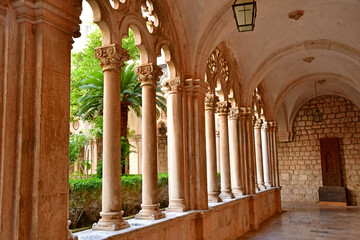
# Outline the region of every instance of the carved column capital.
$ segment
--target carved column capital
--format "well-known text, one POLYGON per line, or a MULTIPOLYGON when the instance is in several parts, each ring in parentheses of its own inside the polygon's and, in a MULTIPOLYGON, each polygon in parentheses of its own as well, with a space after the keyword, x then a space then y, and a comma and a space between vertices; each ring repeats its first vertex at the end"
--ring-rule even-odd
POLYGON ((217 104, 219 101, 219 97, 212 93, 208 92, 209 93, 206 93, 205 97, 204 101, 205 99, 205 110, 213 110, 215 109, 217 104))
POLYGON ((230 112, 229 116, 230 120, 238 120, 239 118, 239 116, 240 112, 238 107, 232 107, 234 108, 230 108, 230 112))
POLYGON ((135 68, 135 72, 138 76, 139 74, 139 80, 141 83, 141 87, 146 86, 150 86, 154 88, 156 88, 157 84, 157 81, 159 81, 159 77, 163 75, 161 67, 157 66, 158 65, 153 65, 153 63, 148 63, 150 64, 146 64, 138 66, 135 68))
POLYGON ((275 121, 270 121, 268 122, 269 126, 269 129, 272 131, 276 131, 278 126, 277 122, 275 121))
POLYGON ((262 119, 258 119, 254 118, 254 128, 260 129, 262 127, 263 121, 262 119))
POLYGON ((240 107, 239 110, 241 118, 253 118, 254 113, 253 110, 249 107, 240 107))
POLYGON ((178 93, 182 91, 183 87, 181 80, 179 77, 177 77, 175 78, 167 79, 162 85, 162 91, 167 94, 171 94, 178 93))
POLYGON ((140 142, 142 138, 141 134, 135 134, 133 138, 135 142, 140 142))
POLYGON ((264 121, 262 125, 262 130, 267 131, 269 131, 269 123, 266 121, 264 121))
POLYGON ((108 71, 121 71, 121 67, 125 66, 125 61, 129 60, 129 58, 128 51, 121 47, 115 44, 111 44, 111 45, 104 46, 95 48, 95 57, 100 60, 100 65, 103 69, 103 72, 108 71))
POLYGON ((219 115, 220 116, 228 115, 230 107, 231 107, 231 104, 227 101, 220 101, 222 102, 218 102, 217 105, 216 111, 219 115))

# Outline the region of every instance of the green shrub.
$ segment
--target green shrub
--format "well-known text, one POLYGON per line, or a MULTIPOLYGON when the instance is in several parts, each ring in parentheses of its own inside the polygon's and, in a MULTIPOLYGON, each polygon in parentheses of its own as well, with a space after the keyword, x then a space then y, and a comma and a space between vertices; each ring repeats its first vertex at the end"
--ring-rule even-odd
MULTIPOLYGON (((83 179, 69 179, 69 211, 70 219, 72 223, 71 227, 74 228, 82 227, 90 225, 95 222, 100 218, 99 214, 101 210, 102 179, 96 178, 95 175, 91 178, 83 179)), ((122 209, 124 212, 124 217, 137 214, 140 210, 142 185, 142 175, 124 175, 121 177, 122 193, 122 209)), ((163 174, 159 174, 158 179, 159 202, 161 208, 168 206, 168 177, 167 172, 163 174)))

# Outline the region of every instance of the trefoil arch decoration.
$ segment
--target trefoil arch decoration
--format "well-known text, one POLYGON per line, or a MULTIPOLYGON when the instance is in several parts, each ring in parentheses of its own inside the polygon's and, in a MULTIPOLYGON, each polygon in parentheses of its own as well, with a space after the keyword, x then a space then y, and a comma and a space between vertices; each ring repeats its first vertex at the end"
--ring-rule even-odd
POLYGON ((109 0, 110 4, 114 9, 118 9, 120 6, 120 4, 122 4, 126 2, 126 0, 109 0))
POLYGON ((218 85, 219 81, 220 83, 221 90, 223 94, 224 100, 227 100, 230 93, 231 83, 230 75, 230 71, 231 69, 228 61, 225 56, 220 49, 220 48, 217 47, 210 55, 207 61, 206 74, 207 78, 206 78, 210 88, 210 93, 214 93, 219 90, 220 90, 218 85))
POLYGON ((154 29, 154 28, 159 26, 159 20, 157 15, 154 11, 153 2, 152 4, 151 0, 146 0, 146 3, 141 5, 141 9, 142 15, 147 21, 146 22, 147 27, 150 33, 153 33, 154 29))

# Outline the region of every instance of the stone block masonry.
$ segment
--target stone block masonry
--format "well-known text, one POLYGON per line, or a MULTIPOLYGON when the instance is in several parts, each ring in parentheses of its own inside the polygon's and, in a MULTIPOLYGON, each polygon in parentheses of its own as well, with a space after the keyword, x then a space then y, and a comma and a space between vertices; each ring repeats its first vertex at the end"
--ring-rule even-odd
POLYGON ((339 149, 343 186, 347 188, 348 201, 352 205, 360 205, 360 118, 359 120, 360 113, 359 108, 349 100, 342 97, 331 95, 319 97, 317 106, 323 114, 323 123, 317 123, 313 122, 312 113, 316 107, 316 103, 315 99, 310 100, 301 107, 296 116, 293 127, 294 135, 294 141, 290 142, 278 142, 278 154, 280 177, 280 182, 283 187, 282 192, 282 201, 308 201, 313 202, 318 201, 318 188, 322 186, 321 158, 320 153, 320 138, 331 137, 335 137, 339 138, 339 149))

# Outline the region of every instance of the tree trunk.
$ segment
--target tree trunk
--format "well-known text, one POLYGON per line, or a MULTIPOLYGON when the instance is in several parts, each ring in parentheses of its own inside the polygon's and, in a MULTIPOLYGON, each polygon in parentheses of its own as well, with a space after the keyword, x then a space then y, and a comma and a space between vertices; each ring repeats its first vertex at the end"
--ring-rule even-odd
MULTIPOLYGON (((131 103, 121 101, 121 137, 125 137, 127 142, 128 142, 127 135, 128 117, 128 107, 130 104, 131 103)), ((128 156, 125 160, 125 165, 122 165, 122 174, 128 174, 129 172, 129 158, 128 156)))

